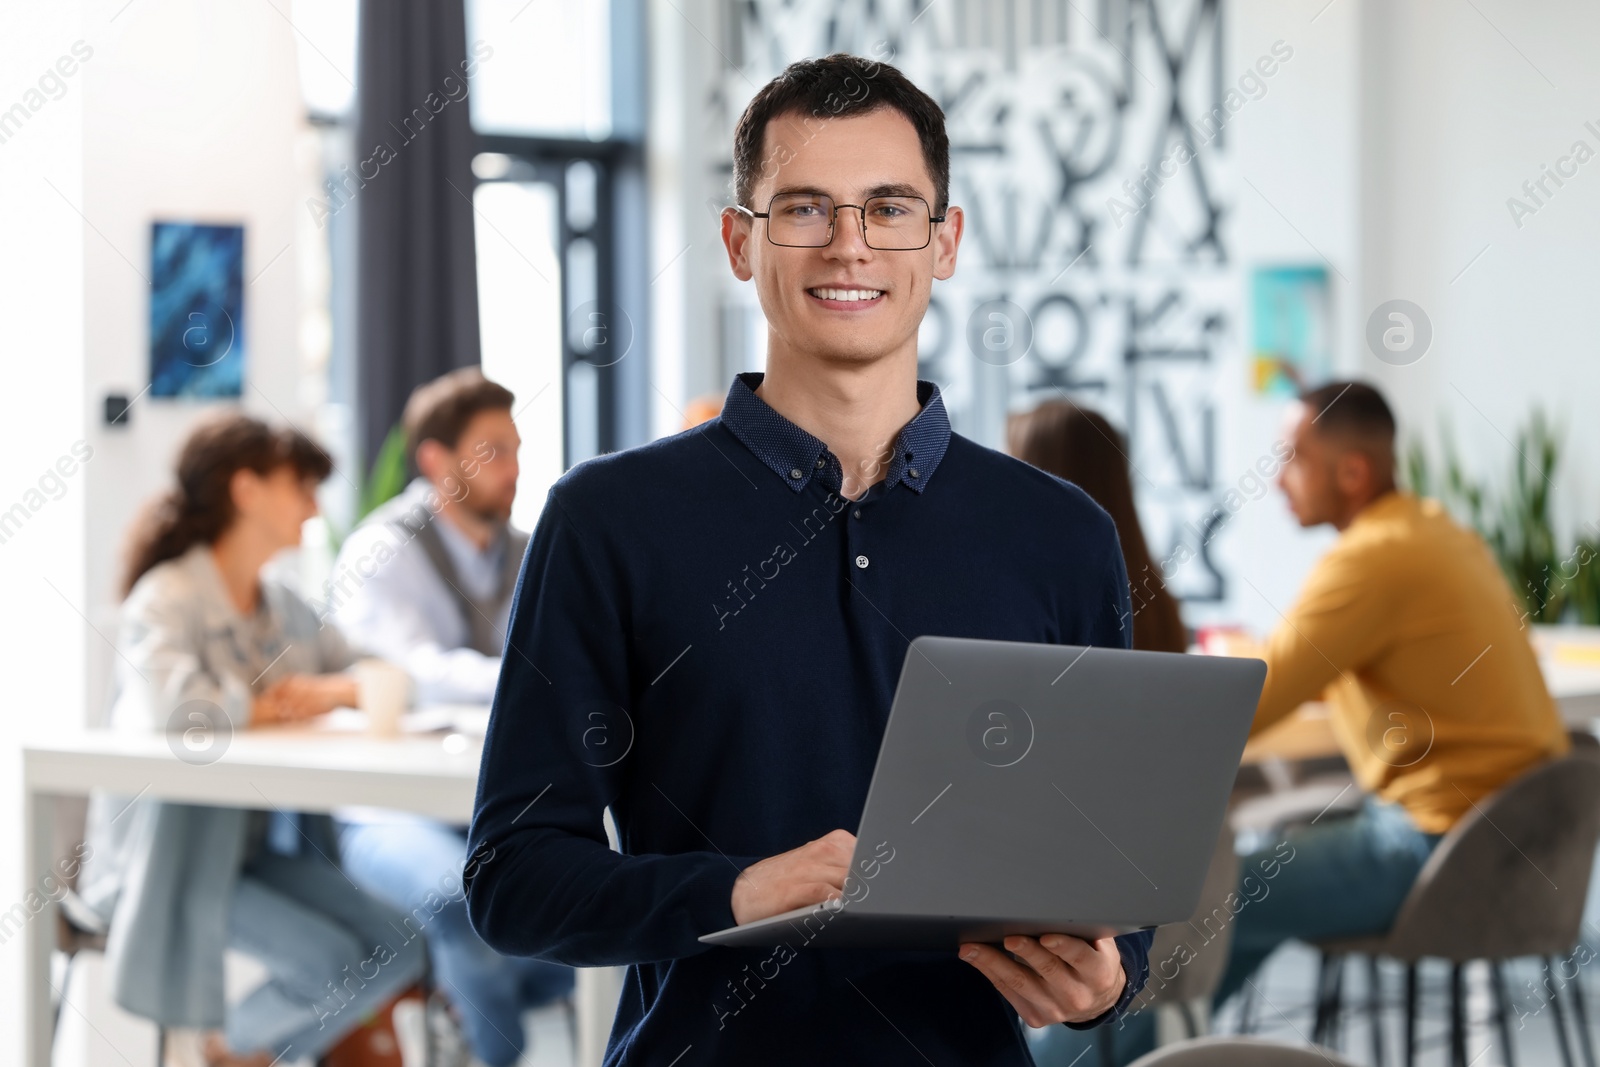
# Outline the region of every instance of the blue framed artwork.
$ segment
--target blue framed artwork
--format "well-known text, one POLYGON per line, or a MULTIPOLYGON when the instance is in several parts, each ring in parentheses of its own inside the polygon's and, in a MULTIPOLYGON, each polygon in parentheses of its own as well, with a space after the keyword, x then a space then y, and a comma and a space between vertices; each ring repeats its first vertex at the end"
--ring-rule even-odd
POLYGON ((243 303, 244 226, 157 221, 151 225, 150 376, 153 397, 241 397, 246 354, 243 303))
POLYGON ((1290 397, 1327 379, 1332 373, 1331 306, 1328 273, 1322 265, 1264 267, 1253 270, 1251 280, 1251 337, 1254 390, 1260 395, 1290 397))

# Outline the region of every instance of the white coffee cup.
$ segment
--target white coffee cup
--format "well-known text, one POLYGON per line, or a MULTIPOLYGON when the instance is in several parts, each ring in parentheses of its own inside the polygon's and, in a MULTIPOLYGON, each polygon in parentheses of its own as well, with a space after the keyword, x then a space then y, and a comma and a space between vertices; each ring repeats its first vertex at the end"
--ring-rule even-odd
POLYGON ((396 736, 400 731, 400 722, 409 700, 411 682, 408 673, 397 665, 378 658, 367 658, 358 661, 353 667, 358 687, 358 707, 367 717, 369 735, 385 737, 396 736))

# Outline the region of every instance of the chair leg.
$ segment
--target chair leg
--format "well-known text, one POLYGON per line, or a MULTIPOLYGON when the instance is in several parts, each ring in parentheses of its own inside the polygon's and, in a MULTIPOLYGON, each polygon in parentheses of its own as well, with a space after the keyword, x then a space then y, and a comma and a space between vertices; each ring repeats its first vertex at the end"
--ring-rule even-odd
POLYGON ((1546 982, 1561 1051, 1563 1067, 1576 1067, 1568 1040, 1565 1014, 1559 989, 1555 984, 1555 968, 1558 962, 1553 956, 1547 961, 1550 968, 1546 982))
POLYGON ((1194 1009, 1193 1001, 1182 1001, 1178 1005, 1188 1038, 1195 1039, 1200 1036, 1200 1030, 1194 1009))
POLYGON ((1459 963, 1451 963, 1450 1013, 1450 1067, 1467 1067, 1463 979, 1463 965, 1459 963))
POLYGON ((1345 966, 1344 956, 1335 957, 1331 993, 1331 999, 1328 1024, 1329 1047, 1342 1051, 1343 1047, 1342 1025, 1343 1021, 1343 985, 1345 966))
POLYGON ((1505 1067, 1515 1067, 1515 1057, 1510 1025, 1510 1002, 1507 994, 1501 961, 1495 960, 1489 963, 1493 996, 1496 1003, 1496 1018, 1502 1050, 1502 1057, 1505 1067))
POLYGON ((1237 1032, 1241 1035, 1248 1035, 1253 1033, 1255 1018, 1256 998, 1256 989, 1253 982, 1247 982, 1244 988, 1239 994, 1242 998, 1237 1032))
POLYGON ((1406 1013, 1404 1029, 1404 1055, 1403 1060, 1405 1067, 1415 1067, 1416 1051, 1418 1000, 1418 963, 1410 962, 1407 966, 1405 987, 1406 1013))
POLYGON ((1327 1046, 1329 1042, 1330 1024, 1334 996, 1335 976, 1338 966, 1338 959, 1329 953, 1325 952, 1320 955, 1314 1019, 1311 1038, 1314 1044, 1327 1046))
POLYGON ((1373 1061, 1374 1067, 1386 1067, 1386 1061, 1383 1020, 1380 962, 1377 955, 1368 957, 1368 1009, 1373 1061))
POLYGON ((55 1001, 50 1036, 50 1044, 53 1057, 54 1042, 60 1031, 60 1021, 65 1002, 66 995, 70 988, 72 967, 77 953, 71 952, 66 952, 65 967, 59 993, 55 1001))
POLYGON ((1101 1026, 1095 1036, 1096 1057, 1099 1067, 1116 1067, 1116 1054, 1111 1034, 1114 1028, 1107 1026, 1101 1026))
POLYGON ((1596 1055, 1591 1032, 1589 1026, 1580 971, 1576 971, 1568 986, 1571 992, 1579 1048, 1582 1052, 1586 1067, 1596 1067, 1596 1055))
POLYGON ((567 1021, 572 1051, 576 1055, 579 1041, 577 1004, 575 995, 570 995, 563 998, 562 1003, 567 1021))

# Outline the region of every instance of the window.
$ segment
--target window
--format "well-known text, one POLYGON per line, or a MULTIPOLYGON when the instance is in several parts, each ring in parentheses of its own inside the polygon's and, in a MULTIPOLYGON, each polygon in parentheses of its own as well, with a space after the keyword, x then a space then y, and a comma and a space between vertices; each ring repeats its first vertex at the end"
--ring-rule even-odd
POLYGON ((551 483, 573 463, 646 439, 644 392, 648 387, 643 315, 647 301, 642 134, 642 6, 639 0, 467 0, 469 42, 492 49, 473 74, 470 100, 480 151, 475 159, 479 293, 484 373, 506 383, 518 396, 518 425, 525 441, 516 522, 530 529, 551 483))
MULTIPOLYGON (((522 473, 513 520, 523 530, 533 527, 549 486, 573 463, 647 439, 648 355, 643 344, 647 301, 642 135, 644 55, 642 0, 465 0, 468 48, 479 59, 470 87, 471 116, 479 138, 473 191, 482 363, 486 375, 507 385, 517 397, 516 420, 523 438, 522 473)), ((317 128, 324 176, 335 179, 352 152, 359 0, 294 0, 302 90, 310 122, 317 128)), ((355 210, 333 219, 324 234, 329 276, 325 321, 332 355, 326 360, 330 415, 353 452, 355 210)))
POLYGON ((516 397, 513 414, 523 441, 518 491, 511 520, 521 530, 533 529, 549 486, 564 472, 564 450, 562 406, 563 351, 559 331, 547 327, 561 319, 559 247, 559 193, 551 182, 529 179, 483 181, 474 193, 482 365, 485 375, 509 388, 516 397))
POLYGON ((492 55, 479 65, 470 91, 473 127, 483 132, 528 136, 604 140, 612 136, 612 5, 605 0, 466 0, 468 41, 491 47, 492 55))

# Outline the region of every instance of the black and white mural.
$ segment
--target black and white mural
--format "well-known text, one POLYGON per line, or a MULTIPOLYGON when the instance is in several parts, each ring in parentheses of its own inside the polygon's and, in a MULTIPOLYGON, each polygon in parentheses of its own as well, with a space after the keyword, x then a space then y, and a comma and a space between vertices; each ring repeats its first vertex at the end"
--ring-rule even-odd
MULTIPOLYGON (((1228 589, 1205 551, 1219 512, 1217 362, 1238 346, 1240 286, 1229 251, 1228 119, 1240 106, 1223 66, 1221 0, 725 0, 718 47, 734 66, 721 73, 710 107, 707 196, 727 204, 733 124, 755 89, 795 59, 844 50, 895 64, 933 96, 946 112, 952 148, 952 202, 966 209, 968 224, 956 277, 937 285, 920 340, 921 375, 939 381, 958 430, 990 446, 1002 447, 1005 413, 1061 394, 1100 410, 1124 429, 1151 550, 1167 567, 1173 591, 1192 602, 1222 601, 1228 589)), ((760 365, 765 335, 752 289, 727 278, 722 302, 722 356, 727 373, 760 365)))

